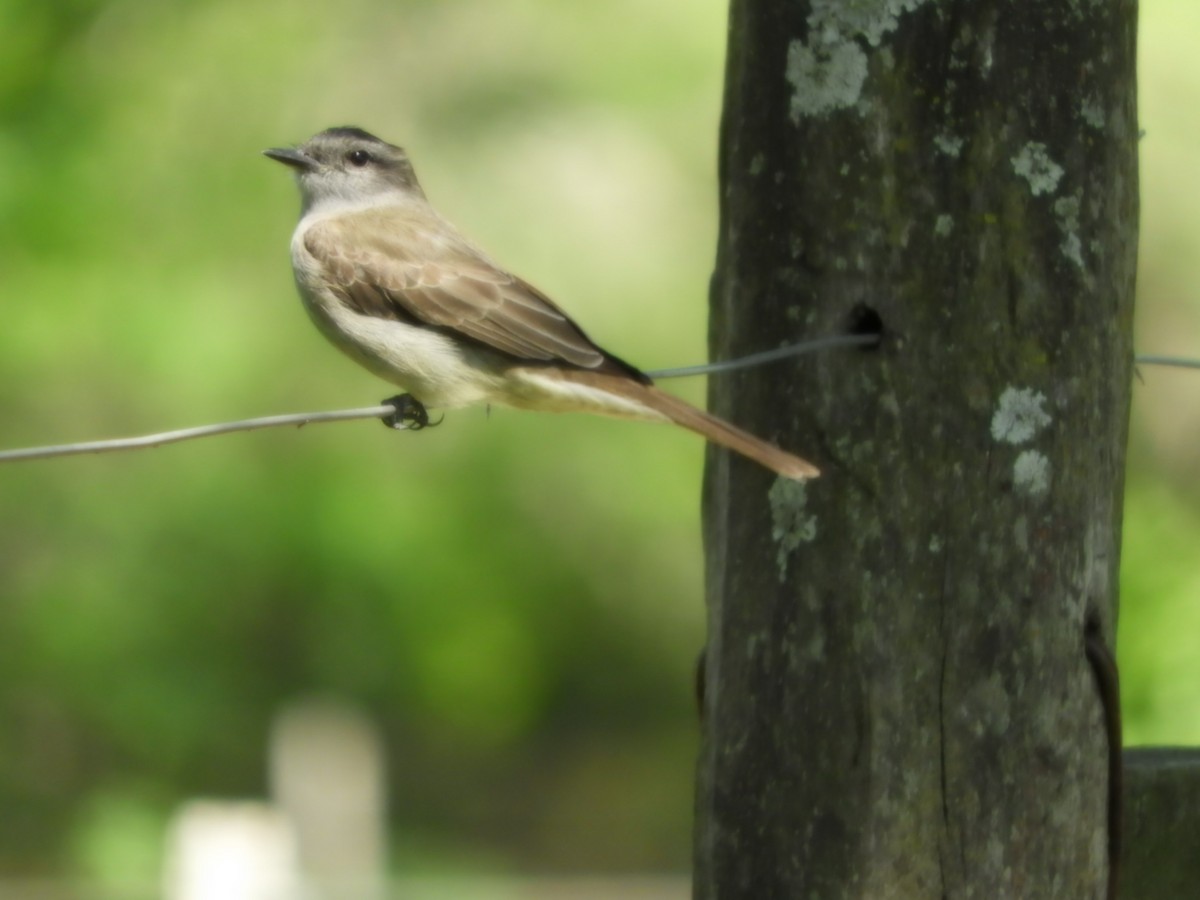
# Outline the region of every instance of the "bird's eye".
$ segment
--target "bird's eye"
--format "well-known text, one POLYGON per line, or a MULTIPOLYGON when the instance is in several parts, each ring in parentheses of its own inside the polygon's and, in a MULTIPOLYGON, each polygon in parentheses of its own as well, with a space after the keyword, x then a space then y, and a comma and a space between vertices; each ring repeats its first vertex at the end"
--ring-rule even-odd
POLYGON ((357 149, 349 152, 346 157, 351 164, 357 167, 361 167, 365 165, 371 160, 371 155, 366 151, 361 149, 357 149))

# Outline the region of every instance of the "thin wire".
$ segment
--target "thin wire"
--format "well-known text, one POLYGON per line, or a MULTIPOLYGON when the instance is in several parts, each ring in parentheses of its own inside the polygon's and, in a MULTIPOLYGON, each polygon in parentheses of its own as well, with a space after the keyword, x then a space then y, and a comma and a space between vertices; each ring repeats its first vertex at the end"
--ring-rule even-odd
POLYGON ((1192 359, 1180 357, 1153 355, 1139 355, 1135 357, 1135 362, 1140 365, 1155 365, 1196 369, 1200 369, 1200 359, 1192 359))
MULTIPOLYGON (((142 436, 0 451, 0 463, 76 455, 114 452, 152 447, 220 434, 291 425, 300 426, 319 423, 394 416, 397 409, 390 404, 372 407, 316 413, 287 414, 181 429, 142 436)), ((834 336, 812 340, 730 361, 647 373, 652 377, 667 378, 728 371, 766 363, 830 347, 859 345, 878 342, 878 336, 834 336)))
POLYGON ((755 353, 737 359, 691 366, 652 371, 645 373, 651 377, 658 379, 722 373, 762 365, 821 350, 842 347, 859 347, 879 344, 880 335, 834 335, 801 342, 772 350, 755 353))
POLYGON ((390 404, 371 407, 324 412, 278 415, 181 429, 142 436, 0 451, 0 463, 75 455, 114 452, 159 446, 212 435, 290 425, 300 426, 320 423, 382 417, 396 413, 396 408, 390 404))
MULTIPOLYGON (((238 421, 180 429, 142 436, 0 451, 0 464, 21 461, 87 454, 94 454, 155 447, 213 435, 291 425, 296 426, 392 416, 397 412, 390 403, 378 406, 322 412, 267 416, 238 421)), ((873 345, 879 342, 879 335, 836 335, 811 340, 731 360, 700 365, 659 370, 647 373, 652 377, 660 379, 719 373, 757 366, 824 349, 873 345)), ((1141 365, 1158 365, 1200 369, 1200 360, 1156 355, 1139 355, 1134 360, 1141 365)))

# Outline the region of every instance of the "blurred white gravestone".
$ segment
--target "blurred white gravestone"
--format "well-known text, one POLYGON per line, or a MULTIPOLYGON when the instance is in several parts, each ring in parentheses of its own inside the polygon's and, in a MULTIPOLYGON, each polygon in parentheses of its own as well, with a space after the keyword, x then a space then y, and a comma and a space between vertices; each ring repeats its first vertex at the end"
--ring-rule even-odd
POLYGON ((168 833, 164 877, 164 896, 169 900, 296 900, 300 897, 297 846, 293 830, 286 817, 262 803, 247 802, 193 801, 184 805, 173 819, 168 833))
POLYGON ((292 822, 308 896, 322 900, 373 900, 384 896, 386 884, 386 778, 382 742, 375 726, 360 710, 338 700, 313 698, 290 705, 279 714, 272 729, 270 753, 270 783, 273 802, 292 822))

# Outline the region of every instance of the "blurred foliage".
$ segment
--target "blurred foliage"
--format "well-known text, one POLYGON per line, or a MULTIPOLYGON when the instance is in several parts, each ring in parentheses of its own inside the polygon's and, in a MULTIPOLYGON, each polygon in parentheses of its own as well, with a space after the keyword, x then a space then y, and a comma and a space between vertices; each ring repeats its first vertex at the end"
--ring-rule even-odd
MULTIPOLYGON (((1200 744, 1200 656, 1194 636, 1200 629, 1200 505, 1200 373, 1190 370, 1143 367, 1135 379, 1123 535, 1121 593, 1118 641, 1126 744, 1200 744)), ((1140 147, 1142 208, 1135 342, 1139 351, 1200 358, 1200 169, 1194 164, 1200 140, 1200 120, 1183 112, 1200 103, 1200 64, 1193 49, 1200 32, 1200 6, 1187 0, 1142 0, 1139 42, 1139 118, 1145 134, 1140 147)))
MULTIPOLYGON (((703 634, 697 513, 702 444, 655 426, 470 410, 417 437, 365 423, 239 436, 144 453, 3 468, 0 489, 0 872, 146 876, 146 841, 182 797, 262 795, 269 719, 287 700, 319 690, 351 697, 381 721, 391 748, 394 825, 405 868, 490 859, 503 866, 595 869, 680 867, 687 856, 695 736, 690 671, 703 634)), ((720 3, 417 2, 1 2, 0 36, 0 283, 6 315, 0 334, 0 444, 11 446, 121 434, 265 413, 364 405, 395 392, 333 352, 314 331, 296 300, 286 250, 299 202, 289 174, 258 154, 331 125, 356 123, 409 147, 431 197, 495 254, 567 304, 597 338, 650 368, 704 356, 704 295, 714 241, 713 185, 725 13, 720 3)))
MULTIPOLYGON (((154 451, 3 467, 0 483, 0 873, 149 874, 154 830, 182 797, 262 795, 268 722, 283 702, 317 690, 353 697, 383 724, 392 753, 392 808, 400 864, 592 869, 683 868, 688 856, 694 735, 690 668, 704 635, 697 492, 703 451, 697 440, 652 426, 482 410, 453 413, 444 427, 409 436, 366 423, 227 437, 154 451)), ((324 345, 295 300, 286 253, 298 201, 287 174, 257 154, 334 124, 358 124, 408 146, 433 201, 499 258, 563 302, 600 342, 648 369, 704 357, 705 293, 715 239, 715 164, 725 9, 719 0, 572 2, 565 0, 409 0, 405 2, 0 0, 0 444, 11 447, 108 436, 276 412, 364 405, 393 392, 324 345)), ((1200 743, 1200 664, 1188 641, 1200 628, 1200 571, 1197 567, 1197 375, 1149 371, 1136 388, 1120 643, 1130 738, 1200 743)), ((1200 22, 1193 0, 1143 0, 1144 215, 1140 348, 1200 355, 1196 136, 1200 73, 1192 47, 1200 22)))

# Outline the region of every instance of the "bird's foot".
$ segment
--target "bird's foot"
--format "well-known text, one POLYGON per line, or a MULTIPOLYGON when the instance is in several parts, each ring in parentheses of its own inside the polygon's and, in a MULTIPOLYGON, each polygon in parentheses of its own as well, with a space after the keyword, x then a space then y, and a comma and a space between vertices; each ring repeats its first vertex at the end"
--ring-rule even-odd
POLYGON ((427 427, 433 427, 441 423, 444 417, 434 421, 430 421, 429 415, 424 405, 410 394, 402 394, 385 400, 381 403, 394 407, 394 413, 383 416, 381 420, 387 427, 398 430, 420 430, 427 427))

